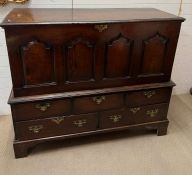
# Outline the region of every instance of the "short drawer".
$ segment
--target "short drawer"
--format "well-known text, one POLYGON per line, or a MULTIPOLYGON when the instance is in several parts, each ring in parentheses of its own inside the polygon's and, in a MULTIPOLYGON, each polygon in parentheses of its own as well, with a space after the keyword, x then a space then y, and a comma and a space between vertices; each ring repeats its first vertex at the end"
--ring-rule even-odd
POLYGON ((137 124, 151 122, 159 121, 167 119, 167 115, 168 109, 169 104, 165 103, 161 104, 151 105, 135 107, 130 108, 126 108, 126 114, 129 118, 129 122, 133 124, 137 124))
POLYGON ((145 105, 158 103, 162 103, 169 102, 170 96, 171 96, 172 88, 162 88, 158 89, 154 89, 138 91, 135 91, 127 93, 126 98, 126 105, 129 106, 134 106, 145 105))
POLYGON ((96 114, 86 114, 82 115, 77 115, 67 116, 57 117, 46 119, 29 121, 17 122, 13 125, 15 125, 15 135, 17 140, 26 140, 38 138, 48 137, 52 136, 65 135, 75 133, 85 132, 87 131, 96 130, 97 128, 98 123, 98 119, 96 114))
POLYGON ((123 106, 124 102, 123 98, 123 94, 114 94, 110 95, 106 95, 94 96, 78 98, 74 99, 74 105, 73 107, 74 113, 82 113, 98 111, 104 110, 108 109, 119 108, 122 106, 123 106))
POLYGON ((33 102, 27 103, 15 104, 11 106, 13 114, 14 121, 28 120, 39 119, 45 118, 53 116, 61 116, 70 114, 72 105, 71 106, 71 101, 70 99, 66 99, 64 100, 57 100, 47 101, 33 102))

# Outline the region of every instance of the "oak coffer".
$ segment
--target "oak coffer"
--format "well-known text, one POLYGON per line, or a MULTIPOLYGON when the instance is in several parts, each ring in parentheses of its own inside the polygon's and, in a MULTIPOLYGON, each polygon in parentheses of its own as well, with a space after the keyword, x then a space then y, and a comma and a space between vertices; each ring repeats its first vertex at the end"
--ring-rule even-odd
POLYGON ((36 145, 43 142, 74 137, 134 128, 144 128, 153 130, 157 130, 157 135, 165 135, 167 131, 168 123, 167 115, 172 88, 175 84, 170 80, 175 53, 181 25, 185 19, 174 15, 154 9, 35 9, 24 8, 20 9, 15 9, 10 12, 1 24, 5 30, 13 87, 10 97, 9 102, 11 106, 15 135, 14 148, 16 158, 27 156, 29 150, 36 145))

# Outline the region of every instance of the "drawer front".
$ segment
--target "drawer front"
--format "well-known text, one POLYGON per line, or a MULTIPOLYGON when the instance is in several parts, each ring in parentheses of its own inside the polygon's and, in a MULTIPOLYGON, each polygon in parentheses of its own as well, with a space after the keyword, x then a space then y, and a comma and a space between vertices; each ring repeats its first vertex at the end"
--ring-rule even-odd
POLYGON ((80 98, 76 98, 74 101, 74 103, 73 107, 74 113, 83 113, 97 111, 103 110, 117 108, 121 108, 119 107, 123 106, 124 102, 123 98, 123 94, 113 94, 111 95, 107 95, 93 96, 80 98))
POLYGON ((159 103, 169 102, 170 96, 171 96, 172 88, 163 88, 159 89, 154 89, 138 91, 130 92, 126 95, 126 105, 129 106, 136 106, 152 104, 159 103))
POLYGON ((160 121, 166 119, 167 117, 168 108, 169 104, 166 103, 162 104, 150 105, 138 107, 126 108, 126 115, 130 118, 127 120, 133 124, 138 124, 142 123, 151 122, 160 121))
POLYGON ((129 122, 128 117, 127 117, 124 109, 119 109, 121 110, 117 110, 107 111, 101 112, 100 117, 100 123, 99 127, 102 129, 107 128, 119 127, 120 126, 127 125, 129 122))
POLYGON ((61 116, 65 115, 70 114, 72 105, 71 104, 71 100, 69 99, 65 99, 67 100, 61 100, 47 101, 35 102, 19 104, 12 105, 13 116, 15 121, 28 120, 38 119, 45 118, 53 116, 61 116))
POLYGON ((85 115, 80 115, 66 116, 51 118, 47 119, 30 121, 24 122, 16 122, 15 125, 15 131, 16 139, 19 140, 27 140, 31 139, 47 137, 54 136, 69 134, 83 132, 94 130, 96 130, 98 123, 98 119, 96 114, 87 114, 85 115))
POLYGON ((168 104, 159 104, 157 105, 151 105, 139 107, 128 108, 117 110, 107 111, 101 112, 100 117, 100 122, 99 126, 101 129, 108 128, 120 127, 121 126, 139 124, 149 122, 153 122, 162 120, 166 119, 168 107, 168 104))

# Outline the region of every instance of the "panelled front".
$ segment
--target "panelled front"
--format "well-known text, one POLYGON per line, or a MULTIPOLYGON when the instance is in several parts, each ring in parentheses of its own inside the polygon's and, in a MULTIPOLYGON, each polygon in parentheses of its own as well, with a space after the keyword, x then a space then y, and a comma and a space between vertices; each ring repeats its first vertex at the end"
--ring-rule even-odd
POLYGON ((28 42, 20 47, 20 49, 22 64, 24 80, 23 85, 26 87, 35 86, 52 83, 56 82, 55 77, 55 63, 53 51, 53 47, 50 45, 41 41, 34 40, 28 42))
POLYGON ((51 25, 39 25, 37 31, 35 25, 18 27, 20 26, 9 27, 5 30, 6 34, 14 89, 15 96, 19 96, 49 93, 75 90, 79 90, 118 86, 167 81, 170 79, 171 70, 180 29, 180 21, 158 21, 156 22, 136 22, 109 24, 79 24, 51 25))
POLYGON ((130 39, 126 37, 121 33, 116 37, 110 39, 112 40, 106 42, 105 47, 104 54, 104 77, 102 77, 107 79, 123 78, 131 78, 131 70, 130 68, 133 55, 133 44, 134 44, 133 40, 130 39), (118 62, 117 60, 118 58, 118 62))
POLYGON ((82 37, 78 37, 80 38, 74 38, 71 42, 66 44, 64 47, 64 56, 65 54, 64 60, 65 68, 64 66, 65 74, 65 81, 68 82, 73 82, 90 81, 95 79, 95 60, 96 55, 95 50, 96 50, 95 46, 95 42, 89 40, 82 37))

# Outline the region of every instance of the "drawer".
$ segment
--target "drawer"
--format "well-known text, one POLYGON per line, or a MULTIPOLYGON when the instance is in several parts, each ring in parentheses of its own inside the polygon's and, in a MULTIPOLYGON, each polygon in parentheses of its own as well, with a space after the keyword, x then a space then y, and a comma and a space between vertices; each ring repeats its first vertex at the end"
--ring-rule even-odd
POLYGON ((50 118, 46 119, 29 121, 17 122, 15 124, 15 131, 16 139, 19 140, 26 140, 38 138, 48 137, 69 134, 84 132, 88 131, 95 130, 97 129, 98 121, 97 115, 95 114, 86 114, 82 115, 78 115, 66 116, 50 118))
POLYGON ((123 98, 123 94, 111 94, 113 95, 108 95, 92 96, 88 97, 76 98, 74 101, 73 107, 74 113, 83 113, 96 111, 107 110, 107 109, 120 108, 122 105, 123 107, 124 102, 123 98))
POLYGON ((170 96, 171 96, 172 88, 160 88, 158 89, 154 89, 138 91, 129 92, 126 96, 126 105, 129 106, 136 106, 152 104, 159 103, 169 102, 170 96))
POLYGON ((70 99, 66 99, 64 100, 58 100, 46 101, 34 102, 17 104, 11 105, 12 110, 14 119, 15 121, 28 120, 38 119, 45 118, 53 116, 61 116, 70 114, 72 105, 71 106, 71 101, 70 99))
POLYGON ((121 126, 126 125, 130 122, 129 121, 124 109, 119 109, 121 110, 117 110, 107 111, 101 112, 100 117, 99 128, 103 129, 106 128, 112 128, 121 126))
POLYGON ((100 117, 99 128, 103 129, 106 128, 111 128, 123 126, 127 125, 142 124, 140 123, 153 122, 158 121, 166 119, 168 108, 168 104, 159 104, 157 105, 150 105, 139 107, 127 108, 118 110, 114 110, 101 112, 100 117))
POLYGON ((130 118, 128 119, 131 124, 138 124, 143 123, 159 121, 164 120, 168 117, 167 116, 168 108, 169 104, 165 103, 161 104, 151 105, 137 107, 127 108, 126 109, 126 115, 130 118))

